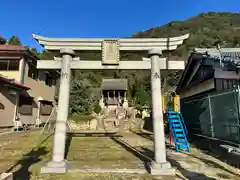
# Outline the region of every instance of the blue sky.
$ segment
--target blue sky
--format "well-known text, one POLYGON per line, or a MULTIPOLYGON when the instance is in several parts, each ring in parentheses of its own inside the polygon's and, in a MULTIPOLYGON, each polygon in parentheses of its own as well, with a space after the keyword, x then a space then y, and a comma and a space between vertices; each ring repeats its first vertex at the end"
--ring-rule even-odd
POLYGON ((240 0, 164 0, 150 0, 146 1, 140 0, 86 0, 16 0, 1 0, 0 6, 1 10, 0 17, 1 22, 0 31, 0 35, 8 38, 14 35, 19 36, 23 44, 39 49, 41 47, 32 38, 31 34, 36 33, 43 36, 54 37, 129 37, 137 32, 146 30, 156 26, 162 25, 174 20, 185 20, 202 12, 217 11, 240 12, 240 0))

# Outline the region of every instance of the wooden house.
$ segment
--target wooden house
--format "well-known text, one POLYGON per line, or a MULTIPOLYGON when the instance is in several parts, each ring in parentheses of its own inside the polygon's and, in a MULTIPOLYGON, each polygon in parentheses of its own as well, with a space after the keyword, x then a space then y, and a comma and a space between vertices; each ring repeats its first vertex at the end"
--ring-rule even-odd
POLYGON ((182 75, 178 85, 176 91, 180 96, 181 99, 183 99, 198 95, 205 93, 220 91, 226 89, 231 89, 236 85, 240 84, 240 72, 237 67, 230 67, 231 65, 224 63, 227 59, 232 60, 240 60, 240 48, 229 48, 215 49, 217 48, 202 49, 196 48, 191 54, 187 62, 186 67, 182 75))
POLYGON ((187 62, 186 67, 181 77, 178 85, 176 91, 180 96, 181 106, 180 108, 184 118, 185 123, 191 135, 192 134, 200 134, 205 136, 217 138, 223 140, 238 142, 240 142, 240 128, 239 130, 240 123, 239 119, 240 119, 239 109, 240 95, 239 87, 240 83, 240 63, 240 48, 224 48, 220 49, 213 48, 209 49, 195 49, 191 54, 187 62))

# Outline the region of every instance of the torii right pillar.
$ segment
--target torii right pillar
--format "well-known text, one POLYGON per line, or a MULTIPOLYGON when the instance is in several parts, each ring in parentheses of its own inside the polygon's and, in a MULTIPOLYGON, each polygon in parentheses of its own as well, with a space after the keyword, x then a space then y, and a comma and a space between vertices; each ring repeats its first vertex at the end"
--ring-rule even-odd
POLYGON ((151 60, 151 80, 152 102, 152 118, 153 122, 154 140, 154 161, 148 164, 151 174, 156 175, 165 175, 163 174, 169 175, 174 173, 174 172, 169 162, 167 162, 166 157, 165 137, 164 132, 163 112, 162 105, 161 85, 160 64, 160 58, 159 58, 162 53, 163 52, 159 49, 156 48, 149 50, 149 56, 151 60))

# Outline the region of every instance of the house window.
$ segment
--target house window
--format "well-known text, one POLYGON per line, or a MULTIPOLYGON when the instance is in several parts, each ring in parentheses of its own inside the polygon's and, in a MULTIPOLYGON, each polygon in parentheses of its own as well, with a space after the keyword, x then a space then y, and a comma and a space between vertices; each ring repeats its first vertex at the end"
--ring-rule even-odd
POLYGON ((51 114, 53 107, 53 106, 52 102, 41 102, 40 111, 40 115, 44 115, 42 116, 46 115, 47 116, 51 114))
POLYGON ((18 71, 19 69, 19 60, 0 60, 0 70, 3 71, 18 71))
POLYGON ((25 97, 21 96, 19 98, 19 113, 22 115, 32 115, 33 111, 33 98, 29 97, 25 97))
POLYGON ((37 78, 38 80, 38 71, 34 65, 30 64, 29 63, 28 77, 29 77, 36 80, 37 78))

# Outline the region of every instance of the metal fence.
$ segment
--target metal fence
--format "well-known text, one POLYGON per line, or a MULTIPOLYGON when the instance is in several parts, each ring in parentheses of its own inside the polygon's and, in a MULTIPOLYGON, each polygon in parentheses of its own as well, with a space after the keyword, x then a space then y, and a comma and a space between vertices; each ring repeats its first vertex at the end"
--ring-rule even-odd
POLYGON ((240 108, 239 109, 240 101, 240 95, 239 86, 231 90, 227 90, 215 93, 212 93, 205 95, 186 100, 181 100, 181 111, 183 115, 186 125, 190 134, 198 134, 211 137, 238 143, 240 143, 240 121, 239 117, 240 113, 239 114, 240 108))

